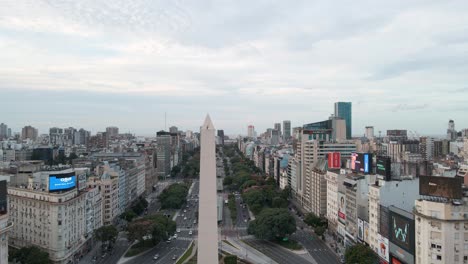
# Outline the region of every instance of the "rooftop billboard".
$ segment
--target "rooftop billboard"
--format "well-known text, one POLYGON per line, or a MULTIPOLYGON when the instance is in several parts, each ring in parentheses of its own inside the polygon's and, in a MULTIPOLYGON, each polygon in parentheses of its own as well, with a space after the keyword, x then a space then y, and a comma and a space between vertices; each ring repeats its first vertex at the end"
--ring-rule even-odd
POLYGON ((75 172, 69 172, 71 173, 57 174, 53 174, 49 175, 49 192, 63 191, 72 189, 76 187, 76 177, 75 172))
POLYGON ((419 179, 420 195, 434 196, 447 198, 450 199, 462 199, 462 191, 463 177, 447 177, 425 176, 421 176, 419 179))

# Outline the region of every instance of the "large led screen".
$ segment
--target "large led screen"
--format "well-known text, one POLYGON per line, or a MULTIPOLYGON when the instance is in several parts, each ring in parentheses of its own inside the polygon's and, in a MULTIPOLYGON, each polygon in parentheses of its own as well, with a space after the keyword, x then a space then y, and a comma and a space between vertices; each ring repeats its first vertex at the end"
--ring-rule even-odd
POLYGON ((412 254, 414 253, 414 221, 408 218, 391 211, 390 212, 390 221, 389 226, 390 233, 389 240, 394 244, 412 254))
POLYGON ((71 173, 52 175, 49 176, 49 190, 50 192, 66 190, 74 188, 76 185, 76 176, 74 172, 71 172, 71 173))

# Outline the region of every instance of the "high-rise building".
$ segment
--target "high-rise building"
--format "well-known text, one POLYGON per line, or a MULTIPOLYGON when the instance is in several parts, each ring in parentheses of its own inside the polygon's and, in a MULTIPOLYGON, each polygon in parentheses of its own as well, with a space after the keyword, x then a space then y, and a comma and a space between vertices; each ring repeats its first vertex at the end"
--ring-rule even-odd
POLYGON ((2 123, 0 125, 0 140, 4 139, 8 137, 8 126, 6 124, 2 123))
POLYGON ((453 120, 449 120, 447 132, 447 139, 451 141, 456 140, 457 138, 457 133, 455 129, 455 124, 453 120))
POLYGON ((164 178, 170 176, 171 166, 171 133, 164 131, 158 131, 157 134, 157 146, 156 150, 157 156, 156 166, 157 172, 158 177, 162 177, 164 178))
POLYGON ((281 136, 282 131, 281 128, 281 123, 275 123, 274 125, 274 129, 278 131, 280 138, 281 136))
POLYGON ((106 131, 109 138, 110 139, 117 137, 119 133, 119 128, 114 126, 110 126, 112 127, 106 127, 106 131))
POLYGON ((224 145, 224 130, 217 130, 218 144, 223 145, 224 145))
POLYGON ((346 124, 346 137, 347 139, 351 139, 352 135, 352 103, 350 102, 336 102, 335 105, 335 111, 334 115, 337 117, 340 117, 344 119, 346 124))
POLYGON ((172 126, 169 128, 169 132, 172 133, 178 133, 178 128, 176 126, 172 126))
POLYGON ((420 147, 419 151, 422 156, 424 159, 429 161, 433 159, 434 155, 434 138, 428 137, 420 137, 419 144, 420 147))
POLYGON ((255 130, 253 125, 249 125, 248 128, 248 137, 250 138, 254 138, 255 136, 255 130))
POLYGON ((38 134, 38 130, 35 128, 31 126, 24 126, 26 127, 22 128, 22 136, 21 136, 23 140, 28 139, 35 141, 37 138, 38 134))
POLYGON ((289 120, 284 120, 283 123, 283 136, 285 140, 289 139, 291 136, 291 121, 289 120))
POLYGON ((365 137, 370 140, 372 140, 374 137, 374 127, 372 126, 366 126, 365 129, 365 137))
POLYGON ((49 138, 50 144, 55 145, 63 145, 64 143, 64 138, 63 129, 55 127, 49 129, 49 138))

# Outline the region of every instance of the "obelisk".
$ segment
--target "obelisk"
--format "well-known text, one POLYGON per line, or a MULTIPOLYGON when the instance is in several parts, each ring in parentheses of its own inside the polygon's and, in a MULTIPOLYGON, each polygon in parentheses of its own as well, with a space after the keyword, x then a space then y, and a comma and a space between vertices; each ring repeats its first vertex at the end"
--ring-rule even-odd
POLYGON ((209 115, 207 115, 203 125, 201 128, 200 145, 201 149, 200 160, 200 164, 199 217, 198 240, 198 245, 197 262, 204 264, 218 264, 218 239, 217 216, 217 204, 216 181, 216 172, 215 129, 209 115))

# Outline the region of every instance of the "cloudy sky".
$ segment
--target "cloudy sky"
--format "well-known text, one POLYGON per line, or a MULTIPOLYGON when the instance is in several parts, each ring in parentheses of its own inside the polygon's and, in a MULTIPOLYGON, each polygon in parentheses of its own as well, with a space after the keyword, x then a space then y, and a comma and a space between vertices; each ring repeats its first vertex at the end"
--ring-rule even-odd
POLYGON ((246 133, 247 124, 254 124, 259 132, 285 119, 290 119, 293 126, 326 119, 333 111, 333 101, 349 101, 353 102, 353 135, 362 135, 366 125, 375 125, 376 131, 394 128, 406 128, 422 134, 444 134, 449 119, 454 119, 457 129, 468 127, 468 1, 421 1, 417 0, 367 1, 278 1, 216 0, 1 0, 0 17, 0 120, 16 130, 30 123, 43 133, 52 126, 85 128, 97 132, 110 125, 142 135, 150 135, 164 127, 164 113, 167 112, 168 124, 195 131, 209 111, 217 128, 224 128, 227 134, 246 133))

